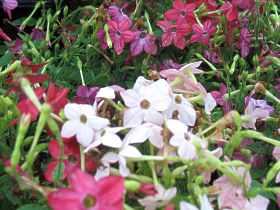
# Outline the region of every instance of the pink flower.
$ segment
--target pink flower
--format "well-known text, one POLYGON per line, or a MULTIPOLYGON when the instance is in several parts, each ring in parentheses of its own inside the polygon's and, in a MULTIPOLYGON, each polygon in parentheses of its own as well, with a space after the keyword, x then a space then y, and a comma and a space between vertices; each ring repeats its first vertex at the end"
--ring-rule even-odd
POLYGON ((172 44, 173 43, 176 47, 180 49, 184 49, 186 45, 185 35, 191 32, 191 28, 188 24, 184 23, 174 23, 173 21, 163 20, 157 22, 157 26, 158 26, 163 30, 162 39, 162 46, 165 47, 166 47, 172 44))
POLYGON ((220 7, 220 11, 221 9, 225 14, 228 21, 231 22, 237 19, 238 17, 238 11, 235 5, 234 7, 230 2, 226 2, 220 7))
POLYGON ((185 3, 180 0, 175 0, 173 3, 173 8, 164 13, 164 17, 168 20, 175 20, 179 22, 183 22, 186 21, 189 23, 194 23, 195 21, 194 15, 193 12, 196 8, 196 4, 192 3, 185 3))
MULTIPOLYGON (((80 156, 79 145, 75 142, 77 141, 69 140, 65 140, 64 143, 64 158, 68 158, 67 159, 63 161, 63 174, 61 178, 61 179, 65 179, 74 169, 79 168, 79 162, 80 156)), ((58 143, 57 140, 51 140, 49 143, 48 148, 49 154, 52 156, 53 160, 48 164, 46 169, 44 173, 44 175, 47 181, 52 182, 53 182, 53 177, 56 169, 60 161, 59 159, 60 157, 60 148, 58 143)))
POLYGON ((131 42, 134 38, 135 34, 130 30, 131 24, 131 22, 124 20, 120 22, 116 22, 112 20, 109 20, 108 23, 109 29, 109 33, 113 43, 114 47, 114 49, 119 56, 122 53, 125 46, 125 43, 127 43, 131 42))
POLYGON ((68 178, 69 188, 62 188, 48 195, 48 202, 50 206, 53 210, 106 210, 123 210, 124 185, 124 181, 122 177, 112 176, 106 177, 96 181, 94 177, 90 175, 79 170, 75 170, 68 178))
POLYGON ((192 43, 197 42, 201 43, 205 45, 208 45, 209 43, 210 37, 215 33, 216 29, 211 20, 207 20, 202 26, 198 24, 194 24, 193 26, 193 30, 194 34, 191 37, 191 38, 190 42, 192 43))
POLYGON ((4 0, 3 3, 3 8, 4 10, 8 15, 11 20, 12 16, 11 11, 15 9, 18 5, 18 4, 17 0, 4 0))
POLYGON ((130 46, 130 49, 132 56, 136 56, 140 54, 140 53, 144 51, 148 54, 154 55, 157 51, 157 47, 155 43, 155 39, 156 39, 153 35, 147 34, 144 33, 139 31, 140 32, 135 32, 135 36, 130 46))
MULTIPOLYGON (((214 187, 216 187, 219 191, 219 195, 218 199, 219 207, 222 209, 245 209, 244 207, 246 206, 248 201, 244 195, 243 190, 241 185, 237 185, 231 181, 228 177, 224 175, 214 181, 214 187)), ((251 181, 251 177, 249 173, 243 168, 239 168, 235 171, 239 176, 240 177, 245 177, 244 179, 244 183, 246 187, 250 187, 251 181)))
POLYGON ((132 23, 130 19, 127 15, 123 13, 122 9, 117 6, 113 5, 109 7, 108 10, 108 14, 111 16, 112 20, 117 22, 128 21, 131 25, 132 23))

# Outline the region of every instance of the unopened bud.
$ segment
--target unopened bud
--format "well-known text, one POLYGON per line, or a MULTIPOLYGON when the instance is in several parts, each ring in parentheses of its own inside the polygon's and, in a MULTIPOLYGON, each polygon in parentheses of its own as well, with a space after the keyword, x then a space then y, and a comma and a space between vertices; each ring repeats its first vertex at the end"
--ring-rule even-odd
POLYGON ((157 192, 154 185, 149 183, 142 183, 140 186, 139 192, 143 193, 143 194, 152 196, 156 194, 157 194, 157 192))
POLYGON ((255 86, 255 92, 258 93, 265 94, 266 90, 265 86, 260 82, 258 82, 255 86))

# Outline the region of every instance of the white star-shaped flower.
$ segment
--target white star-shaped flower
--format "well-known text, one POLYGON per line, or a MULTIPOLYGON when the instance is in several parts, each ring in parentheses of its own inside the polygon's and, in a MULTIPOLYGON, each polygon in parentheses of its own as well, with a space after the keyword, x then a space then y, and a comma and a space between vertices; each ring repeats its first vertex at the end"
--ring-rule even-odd
POLYGON ((130 89, 120 93, 124 101, 127 108, 124 112, 124 127, 135 127, 139 125, 143 122, 149 122, 160 125, 163 123, 163 116, 161 112, 165 111, 169 106, 171 102, 171 91, 170 87, 166 81, 161 79, 151 84, 140 85, 143 83, 139 83, 135 89, 130 89))
POLYGON ((95 107, 90 105, 70 103, 65 106, 64 111, 65 116, 68 120, 63 124, 61 132, 62 137, 67 138, 69 138, 75 135, 78 142, 85 147, 89 146, 89 145, 94 139, 94 138, 96 131, 100 130, 105 127, 109 125, 109 120, 107 119, 96 116, 96 112, 95 107))
POLYGON ((162 149, 163 145, 162 127, 151 123, 145 123, 141 125, 131 129, 128 133, 125 138, 130 144, 137 143, 142 143, 146 141, 147 140, 149 140, 151 144, 160 149, 161 147, 162 149))
POLYGON ((189 126, 194 126, 196 119, 196 112, 191 103, 181 94, 174 94, 172 103, 166 112, 169 119, 174 118, 178 119, 179 120, 185 124, 189 126))
POLYGON ((181 122, 177 120, 168 120, 166 124, 168 129, 170 130, 173 135, 170 140, 169 143, 173 146, 177 148, 177 152, 180 157, 187 159, 194 159, 197 157, 196 150, 194 143, 198 143, 201 147, 205 148, 206 147, 206 143, 201 140, 203 139, 201 139, 190 132, 188 131, 188 127, 181 122))

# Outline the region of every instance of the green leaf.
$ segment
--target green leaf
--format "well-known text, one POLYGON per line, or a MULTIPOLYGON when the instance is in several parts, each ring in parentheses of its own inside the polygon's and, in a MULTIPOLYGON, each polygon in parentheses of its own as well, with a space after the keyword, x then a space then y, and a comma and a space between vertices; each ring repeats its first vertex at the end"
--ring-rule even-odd
POLYGON ((4 66, 10 63, 13 57, 12 53, 10 51, 6 51, 4 55, 1 57, 0 58, 0 66, 4 66))
POLYGON ((35 204, 27 204, 21 207, 17 208, 17 210, 50 210, 47 206, 43 205, 35 204))

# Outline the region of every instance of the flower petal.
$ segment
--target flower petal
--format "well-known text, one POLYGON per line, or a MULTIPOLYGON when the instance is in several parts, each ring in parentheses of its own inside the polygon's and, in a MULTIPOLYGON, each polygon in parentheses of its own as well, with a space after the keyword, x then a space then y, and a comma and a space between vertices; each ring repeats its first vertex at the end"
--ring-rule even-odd
POLYGON ((78 142, 85 147, 89 146, 94 139, 94 133, 93 129, 90 128, 90 127, 83 125, 84 126, 80 126, 79 130, 77 131, 77 135, 76 137, 78 142))
POLYGON ((69 120, 71 121, 66 121, 63 125, 61 131, 61 136, 65 138, 69 138, 75 135, 79 131, 80 127, 80 122, 75 120, 69 120))

